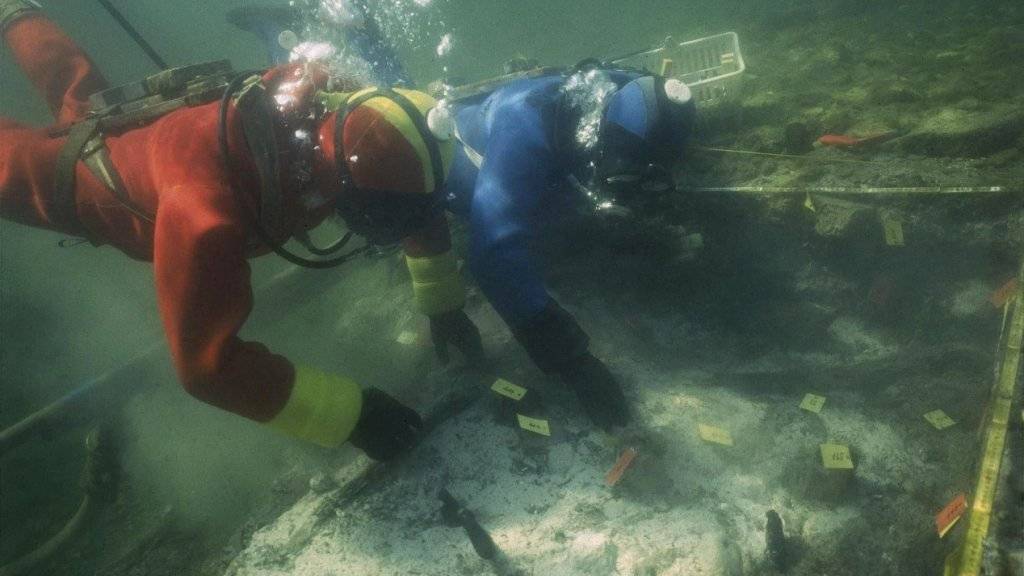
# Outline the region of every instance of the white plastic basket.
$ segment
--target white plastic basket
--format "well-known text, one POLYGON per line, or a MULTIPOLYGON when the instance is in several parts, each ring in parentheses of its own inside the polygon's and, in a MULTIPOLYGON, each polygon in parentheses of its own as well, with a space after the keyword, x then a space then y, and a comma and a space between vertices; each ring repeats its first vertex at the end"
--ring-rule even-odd
POLYGON ((746 69, 737 34, 733 31, 675 44, 670 37, 663 46, 615 61, 615 63, 646 69, 680 80, 688 86, 699 104, 706 104, 722 100, 734 92, 740 77, 746 69))

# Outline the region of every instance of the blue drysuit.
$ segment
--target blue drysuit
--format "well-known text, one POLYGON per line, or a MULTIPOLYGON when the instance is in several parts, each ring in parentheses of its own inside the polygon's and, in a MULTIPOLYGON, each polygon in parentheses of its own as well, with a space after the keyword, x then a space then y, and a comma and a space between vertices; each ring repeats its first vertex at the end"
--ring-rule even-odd
MULTIPOLYGON (((450 211, 470 219, 469 266, 481 289, 498 312, 513 327, 521 326, 539 314, 551 299, 529 249, 534 234, 550 220, 566 216, 579 198, 566 184, 570 159, 557 145, 562 136, 556 130, 572 129, 557 120, 564 76, 557 74, 518 80, 483 96, 453 105, 459 132, 467 145, 484 157, 479 170, 462 147, 458 148, 447 184, 450 211)), ((638 75, 633 73, 609 72, 610 79, 620 86, 638 75)))

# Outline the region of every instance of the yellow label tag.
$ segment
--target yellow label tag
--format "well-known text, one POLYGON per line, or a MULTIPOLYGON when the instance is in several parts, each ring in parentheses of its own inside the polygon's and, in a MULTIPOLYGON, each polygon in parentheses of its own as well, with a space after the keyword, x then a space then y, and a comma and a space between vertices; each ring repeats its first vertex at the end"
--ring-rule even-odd
POLYGON ((506 380, 498 378, 490 389, 500 395, 511 399, 517 401, 521 400, 527 392, 527 389, 516 385, 506 380))
POLYGON ((832 444, 821 444, 820 446, 823 464, 828 469, 853 469, 854 466, 850 452, 848 447, 844 445, 832 444))
POLYGON ((406 346, 414 344, 417 340, 417 334, 411 331, 402 331, 395 340, 399 343, 406 346))
POLYGON ((901 221, 895 215, 883 216, 883 225, 886 244, 895 247, 904 246, 904 235, 901 221))
POLYGON ((712 426, 703 424, 698 425, 699 436, 705 441, 732 447, 734 443, 730 433, 726 430, 712 426))
POLYGON ((816 212, 816 207, 809 192, 807 193, 803 205, 805 208, 812 212, 816 212))
POLYGON ((956 422, 940 409, 924 414, 924 418, 937 429, 940 430, 953 426, 956 422))
POLYGON ((798 407, 802 409, 815 413, 819 413, 825 403, 826 399, 825 397, 807 393, 798 407))
POLYGON ((548 420, 536 419, 517 414, 518 423, 522 429, 536 433, 545 436, 551 436, 548 420))

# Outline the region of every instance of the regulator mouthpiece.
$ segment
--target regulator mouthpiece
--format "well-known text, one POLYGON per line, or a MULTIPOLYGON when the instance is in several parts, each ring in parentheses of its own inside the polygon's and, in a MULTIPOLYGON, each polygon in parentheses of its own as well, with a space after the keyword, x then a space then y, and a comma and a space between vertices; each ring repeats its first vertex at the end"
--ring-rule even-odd
POLYGON ((280 32, 277 39, 278 44, 281 48, 290 52, 297 46, 300 44, 300 40, 297 34, 291 30, 287 29, 280 32))

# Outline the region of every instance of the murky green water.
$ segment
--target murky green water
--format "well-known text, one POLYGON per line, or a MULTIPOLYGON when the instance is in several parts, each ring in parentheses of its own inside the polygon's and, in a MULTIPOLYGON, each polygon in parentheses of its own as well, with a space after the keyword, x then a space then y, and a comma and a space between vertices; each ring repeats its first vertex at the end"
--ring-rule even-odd
MULTIPOLYGON (((430 513, 421 497, 445 450, 458 450, 519 471, 487 480, 512 490, 530 481, 544 488, 526 516, 489 501, 484 481, 463 478, 462 492, 524 573, 607 574, 774 573, 764 558, 764 509, 778 508, 794 545, 793 574, 933 574, 964 528, 940 541, 931 519, 955 493, 973 491, 973 465, 1002 314, 988 299, 1015 272, 1023 243, 1024 81, 1017 64, 1024 41, 1024 8, 1012 1, 844 1, 380 0, 382 23, 415 80, 422 85, 446 75, 474 81, 499 73, 505 60, 521 55, 557 66, 726 31, 738 32, 748 69, 733 99, 703 111, 698 144, 735 152, 694 152, 676 176, 688 192, 665 203, 658 217, 630 224, 577 220, 554 232, 543 248, 550 285, 591 334, 594 349, 623 378, 656 453, 634 483, 616 492, 595 489, 617 454, 531 365, 481 296, 471 297, 469 311, 482 327, 486 345, 507 377, 543 388, 568 430, 549 445, 515 436, 488 405, 464 427, 501 448, 439 445, 410 465, 409 477, 381 489, 390 498, 409 498, 408 510, 430 513), (810 193, 769 197, 691 192, 698 188, 753 186, 801 188, 1001 186, 1003 194, 871 197, 810 193), (816 443, 832 439, 853 445, 858 478, 850 487, 817 482, 816 443), (874 149, 847 151, 812 146, 825 133, 864 136, 892 131, 903 137, 874 149), (710 417, 734 429, 737 450, 708 453, 694 430, 710 417), (792 406, 808 391, 828 396, 833 413, 811 420, 792 406), (943 437, 923 425, 920 415, 941 405, 959 424, 943 437), (885 220, 900 220, 904 246, 886 244, 885 220), (697 550, 722 543, 721 561, 711 562, 697 550), (436 50, 447 34, 451 48, 440 58, 436 50), (700 234, 700 251, 680 241, 700 234)), ((149 389, 123 411, 125 483, 118 500, 38 574, 222 574, 253 536, 307 491, 309 476, 350 466, 351 452, 330 453, 303 446, 191 400, 179 388, 164 349, 150 265, 129 260, 111 248, 57 247, 60 236, 4 221, 0 223, 0 422, 3 428, 155 345, 136 377, 149 389)), ((301 301, 275 300, 274 309, 257 307, 243 334, 304 363, 335 368, 425 406, 447 381, 426 348, 395 344, 401 332, 425 333, 425 322, 412 312, 406 273, 396 259, 383 258, 304 279, 301 301)), ((27 552, 61 528, 79 502, 84 425, 30 443, 2 458, 0 565, 27 552)), ((164 58, 175 65, 228 57, 237 70, 267 65, 257 39, 226 24, 223 14, 241 1, 136 0, 115 3, 164 58)), ((269 541, 274 553, 233 567, 237 574, 313 574, 320 559, 326 574, 342 573, 346 557, 367 574, 405 574, 407 557, 430 558, 422 574, 502 573, 461 549, 450 557, 410 537, 391 551, 363 550, 387 540, 347 540, 342 526, 331 524, 315 545, 269 541)), ((85 48, 114 85, 153 73, 153 66, 99 6, 90 0, 50 0, 45 12, 85 48)), ((46 109, 6 51, 0 59, 0 115, 40 126, 50 122, 46 109)), ((1020 484, 1011 480, 997 528, 1005 559, 991 565, 1021 567, 1020 484)), ((355 516, 351 522, 386 533, 411 525, 434 535, 434 518, 420 525, 385 507, 381 517, 355 516)), ((255 286, 271 283, 288 265, 268 255, 253 262, 255 286)), ((1008 468, 1020 476, 1019 418, 1014 420, 1008 468)), ((454 532, 429 543, 454 549, 466 543, 454 532)), ((441 432, 448 442, 462 441, 457 429, 441 432)), ((467 478, 473 462, 453 457, 467 478)))

